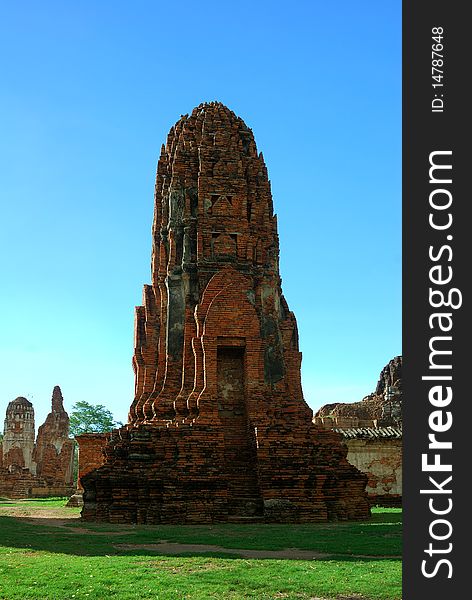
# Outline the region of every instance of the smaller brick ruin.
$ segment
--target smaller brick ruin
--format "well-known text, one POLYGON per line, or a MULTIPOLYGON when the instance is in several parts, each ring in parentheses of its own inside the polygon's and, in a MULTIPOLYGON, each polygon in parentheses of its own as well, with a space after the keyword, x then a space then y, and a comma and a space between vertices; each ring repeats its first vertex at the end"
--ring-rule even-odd
POLYGON ((32 403, 23 397, 19 397, 8 404, 4 425, 4 433, 0 465, 11 470, 26 469, 35 474, 36 468, 33 462, 33 455, 35 439, 35 432, 34 409, 32 403))
POLYGON ((375 426, 401 426, 402 420, 402 356, 395 356, 382 370, 375 391, 365 397, 360 402, 350 403, 340 403, 326 404, 317 411, 314 417, 352 417, 362 422, 375 421, 375 426))
POLYGON ((69 417, 63 406, 63 397, 59 386, 54 387, 52 399, 52 408, 43 425, 39 427, 33 458, 36 464, 36 474, 46 480, 51 487, 73 486, 73 465, 74 441, 69 438, 69 417))
POLYGON ((402 356, 397 356, 388 363, 381 373, 375 391, 364 398, 361 402, 328 404, 319 409, 314 418, 315 424, 334 431, 341 434, 348 449, 347 460, 367 475, 368 480, 366 490, 371 504, 385 506, 401 506, 402 496, 402 356))
POLYGON ((68 438, 69 428, 69 417, 63 406, 63 400, 60 388, 56 386, 53 391, 51 411, 48 415, 45 422, 39 429, 35 444, 34 406, 25 397, 19 397, 8 404, 5 421, 3 442, 0 446, 0 496, 11 498, 24 498, 36 496, 60 496, 69 495, 73 489, 73 473, 74 441, 68 438))

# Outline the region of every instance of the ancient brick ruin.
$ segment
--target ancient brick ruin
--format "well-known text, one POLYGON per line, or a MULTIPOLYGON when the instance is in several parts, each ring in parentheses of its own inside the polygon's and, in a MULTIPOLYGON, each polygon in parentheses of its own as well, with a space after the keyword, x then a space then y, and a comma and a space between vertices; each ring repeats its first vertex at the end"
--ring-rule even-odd
POLYGON ((14 466, 20 469, 26 468, 35 474, 35 465, 33 465, 33 455, 35 439, 35 430, 34 409, 32 403, 23 397, 19 397, 8 404, 4 424, 4 435, 2 445, 1 462, 0 464, 6 468, 14 466))
POLYGON ((402 498, 402 356, 397 356, 388 363, 381 373, 375 391, 359 402, 329 404, 322 407, 316 414, 314 420, 316 424, 341 434, 348 448, 348 461, 368 476, 366 491, 372 505, 393 506, 401 506, 402 498))
POLYGON ((341 403, 327 404, 318 410, 315 417, 353 417, 362 421, 375 421, 375 426, 396 426, 402 424, 402 356, 395 356, 382 370, 375 391, 365 397, 362 401, 353 403, 341 403))
POLYGON ((33 458, 36 463, 36 474, 46 480, 50 486, 57 487, 64 485, 73 486, 73 465, 74 441, 69 438, 69 417, 63 406, 63 398, 59 386, 54 386, 51 411, 47 416, 44 424, 39 427, 33 458))
POLYGON ((86 520, 149 523, 203 523, 233 520, 259 520, 284 522, 323 521, 330 519, 365 519, 370 513, 365 491, 366 477, 346 461, 347 452, 340 435, 311 423, 312 412, 303 399, 296 319, 282 295, 278 264, 279 244, 267 170, 251 131, 240 118, 219 102, 201 105, 175 123, 162 149, 157 170, 152 258, 152 284, 144 286, 143 305, 136 309, 134 366, 135 372, 135 396, 126 426, 114 431, 104 449, 104 465, 80 478, 85 491, 82 517, 86 520))
POLYGON ((0 446, 0 496, 12 498, 24 498, 34 496, 56 496, 69 495, 73 489, 73 468, 74 442, 69 439, 69 418, 63 407, 63 400, 60 388, 56 386, 53 391, 51 411, 48 415, 45 422, 39 429, 35 444, 34 409, 32 403, 22 396, 9 403, 6 413, 3 442, 0 446))
POLYGON ((389 507, 398 507, 402 505, 402 428, 398 426, 382 427, 334 427, 334 431, 341 434, 348 448, 348 461, 368 476, 366 490, 371 504, 389 507))

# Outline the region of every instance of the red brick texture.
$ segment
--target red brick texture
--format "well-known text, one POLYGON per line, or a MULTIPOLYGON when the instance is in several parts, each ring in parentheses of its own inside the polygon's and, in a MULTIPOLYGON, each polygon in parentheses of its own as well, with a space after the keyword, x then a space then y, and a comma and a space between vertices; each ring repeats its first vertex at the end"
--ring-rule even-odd
POLYGON ((312 412, 302 397, 297 323, 282 294, 278 265, 279 251, 277 229, 267 171, 262 154, 258 153, 252 132, 233 112, 217 102, 198 106, 190 116, 185 115, 172 127, 158 163, 153 231, 152 284, 144 286, 143 305, 135 310, 135 398, 131 406, 128 425, 114 432, 104 448, 105 464, 81 478, 84 491, 83 519, 146 523, 173 522, 201 523, 245 519, 286 522, 368 518, 370 513, 365 491, 366 477, 346 461, 347 450, 339 435, 311 424, 312 412))
POLYGON ((78 490, 83 490, 83 487, 81 483, 81 478, 103 465, 104 461, 103 449, 109 437, 109 434, 103 433, 92 433, 88 434, 82 434, 75 437, 76 440, 79 446, 79 455, 78 459, 79 465, 77 486, 78 490))

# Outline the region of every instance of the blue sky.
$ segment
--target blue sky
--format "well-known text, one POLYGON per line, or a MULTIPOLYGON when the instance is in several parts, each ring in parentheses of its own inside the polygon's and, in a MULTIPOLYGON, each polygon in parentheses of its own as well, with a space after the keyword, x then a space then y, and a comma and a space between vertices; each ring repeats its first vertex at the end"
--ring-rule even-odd
POLYGON ((203 101, 220 100, 241 116, 253 130, 268 167, 279 227, 283 292, 297 318, 303 355, 302 376, 305 398, 313 408, 335 401, 357 401, 374 389, 381 368, 401 350, 401 3, 397 0, 373 1, 213 2, 106 1, 56 2, 48 1, 0 4, 0 51, 4 62, 0 79, 0 273, 0 420, 9 401, 22 394, 35 404, 37 426, 46 418, 54 385, 61 385, 67 411, 79 400, 106 405, 118 420, 124 421, 133 396, 134 377, 131 366, 134 306, 141 303, 142 284, 149 283, 154 176, 160 147, 174 121, 203 101))

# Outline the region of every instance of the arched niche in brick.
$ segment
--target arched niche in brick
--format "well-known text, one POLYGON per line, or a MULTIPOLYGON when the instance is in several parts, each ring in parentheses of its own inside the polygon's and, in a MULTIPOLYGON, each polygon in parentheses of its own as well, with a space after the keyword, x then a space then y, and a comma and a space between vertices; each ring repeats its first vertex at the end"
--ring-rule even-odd
POLYGON ((250 300, 252 287, 251 279, 229 267, 214 275, 208 284, 202 298, 202 303, 196 308, 197 327, 201 345, 204 380, 203 387, 198 399, 199 418, 217 418, 216 401, 218 390, 218 352, 223 348, 239 348, 243 356, 245 394, 247 399, 263 385, 263 357, 259 318, 255 309, 250 300))

